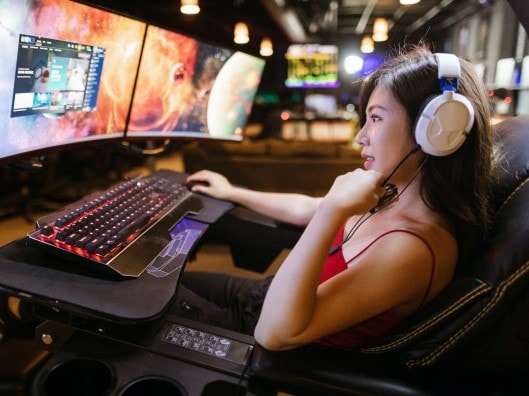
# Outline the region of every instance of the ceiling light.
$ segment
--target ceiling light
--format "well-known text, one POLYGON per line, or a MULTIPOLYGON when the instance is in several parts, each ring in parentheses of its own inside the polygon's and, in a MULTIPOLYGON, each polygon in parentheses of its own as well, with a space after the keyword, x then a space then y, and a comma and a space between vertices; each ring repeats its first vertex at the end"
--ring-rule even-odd
POLYGON ((374 52, 374 43, 373 39, 369 36, 364 36, 361 42, 360 49, 362 53, 370 53, 374 52))
POLYGON ((373 31, 373 35, 372 37, 374 41, 378 42, 382 41, 386 41, 388 38, 388 32, 389 28, 388 25, 388 21, 384 18, 376 18, 374 22, 373 31))
POLYGON ((235 26, 234 31, 234 42, 238 44, 245 44, 249 42, 249 32, 248 28, 246 24, 242 22, 238 22, 235 26))
POLYGON ((180 10, 182 14, 187 14, 191 15, 200 13, 200 8, 198 4, 198 0, 181 0, 181 5, 180 10))
POLYGON ((409 5, 416 4, 420 2, 420 0, 400 0, 400 4, 403 5, 409 5))
POLYGON ((273 53, 273 47, 272 42, 269 37, 264 37, 261 42, 260 47, 260 55, 263 56, 271 56, 273 53))

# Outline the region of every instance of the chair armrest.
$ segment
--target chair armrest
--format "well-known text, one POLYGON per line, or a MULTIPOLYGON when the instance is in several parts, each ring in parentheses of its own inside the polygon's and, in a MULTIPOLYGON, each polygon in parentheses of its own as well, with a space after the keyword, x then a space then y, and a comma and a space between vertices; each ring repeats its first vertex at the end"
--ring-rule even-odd
POLYGON ((397 364, 378 359, 360 357, 354 353, 347 353, 311 346, 283 352, 274 352, 266 350, 259 345, 255 345, 251 364, 250 379, 250 390, 257 394, 275 391, 307 395, 412 395, 416 396, 441 394, 433 390, 421 376, 413 373, 397 364))
POLYGON ((527 369, 523 368, 501 373, 491 373, 478 368, 463 370, 459 367, 453 368, 446 366, 433 368, 409 370, 397 361, 386 357, 375 357, 363 356, 357 353, 331 350, 314 346, 305 347, 283 352, 268 351, 256 343, 254 348, 249 375, 249 390, 256 395, 267 395, 283 392, 299 395, 335 396, 346 395, 352 396, 379 395, 407 396, 482 395, 520 395, 525 394, 529 382, 527 369))

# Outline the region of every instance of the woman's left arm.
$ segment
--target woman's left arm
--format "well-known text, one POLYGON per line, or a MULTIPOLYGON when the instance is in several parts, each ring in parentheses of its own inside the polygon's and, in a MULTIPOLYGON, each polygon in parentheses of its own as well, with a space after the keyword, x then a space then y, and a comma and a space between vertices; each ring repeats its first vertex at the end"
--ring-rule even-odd
POLYGON ((318 290, 319 276, 335 235, 345 219, 356 214, 364 213, 374 206, 384 190, 379 187, 383 174, 358 169, 352 172, 338 177, 329 192, 320 204, 315 214, 297 243, 276 274, 265 299, 261 315, 255 331, 255 336, 258 342, 271 349, 281 349, 299 345, 305 334, 299 340, 295 340, 309 328, 312 321, 316 320, 315 315, 319 300, 318 290))
POLYGON ((432 268, 432 257, 429 248, 416 236, 405 233, 391 233, 378 240, 346 270, 319 285, 319 275, 322 265, 316 261, 325 259, 316 252, 319 248, 313 246, 318 243, 317 215, 313 223, 314 229, 308 229, 304 235, 307 238, 295 247, 275 277, 267 294, 261 315, 255 331, 256 341, 267 349, 276 350, 289 349, 304 345, 348 328, 388 310, 404 316, 418 307, 428 288, 428 283, 432 268), (301 251, 294 252, 299 247, 301 251), (317 255, 311 258, 311 253, 317 255))

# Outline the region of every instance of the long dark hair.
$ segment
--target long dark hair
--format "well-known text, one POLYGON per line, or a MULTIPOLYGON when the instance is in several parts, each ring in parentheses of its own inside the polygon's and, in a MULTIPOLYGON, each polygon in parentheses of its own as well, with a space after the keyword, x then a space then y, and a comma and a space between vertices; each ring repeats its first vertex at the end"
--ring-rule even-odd
MULTIPOLYGON (((474 124, 462 147, 452 154, 442 157, 430 156, 424 166, 421 176, 421 197, 430 208, 450 219, 456 230, 456 236, 471 227, 475 227, 484 231, 488 229, 490 220, 489 191, 492 179, 493 157, 493 141, 490 120, 490 101, 484 83, 476 74, 471 64, 460 58, 461 70, 458 92, 467 97, 474 108, 475 114, 474 124)), ((390 59, 363 82, 360 97, 361 123, 365 123, 365 107, 375 87, 380 86, 390 90, 405 109, 413 126, 419 112, 427 99, 433 95, 440 94, 437 63, 434 55, 424 44, 403 51, 390 59)))

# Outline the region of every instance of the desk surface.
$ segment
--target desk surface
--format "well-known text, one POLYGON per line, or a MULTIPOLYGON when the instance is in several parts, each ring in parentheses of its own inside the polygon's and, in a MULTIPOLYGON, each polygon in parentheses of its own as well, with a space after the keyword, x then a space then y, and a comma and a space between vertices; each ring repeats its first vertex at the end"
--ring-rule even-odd
MULTIPOLYGON (((84 317, 95 318, 122 324, 132 324, 156 318, 164 313, 174 299, 179 278, 185 262, 187 252, 172 252, 170 262, 164 261, 165 267, 157 273, 145 271, 137 278, 120 279, 103 274, 38 248, 27 245, 27 238, 22 238, 0 248, 0 291, 15 295, 32 302, 84 317)), ((189 208, 184 206, 176 211, 174 220, 183 219, 187 213, 190 224, 194 221, 207 224, 213 223, 235 206, 230 202, 216 200, 196 193, 192 199, 200 201, 200 212, 194 214, 186 212, 189 208)), ((165 170, 157 172, 177 181, 185 179, 185 174, 165 170)), ((137 242, 142 244, 160 242, 156 235, 152 239, 146 238, 137 242)), ((171 241, 171 232, 169 228, 167 243, 171 241)), ((162 220, 159 225, 166 227, 162 220)), ((168 227, 177 227, 171 223, 168 227)), ((155 259, 152 264, 157 264, 155 259)))
POLYGON ((43 251, 26 245, 26 239, 22 238, 0 248, 0 286, 9 294, 14 294, 31 301, 82 315, 123 323, 133 323, 151 319, 163 313, 172 301, 177 287, 180 272, 176 271, 165 277, 156 277, 146 272, 137 278, 118 280, 86 270, 72 263, 43 251))

